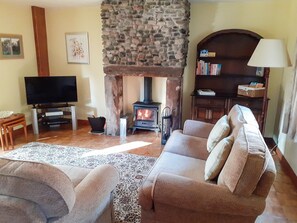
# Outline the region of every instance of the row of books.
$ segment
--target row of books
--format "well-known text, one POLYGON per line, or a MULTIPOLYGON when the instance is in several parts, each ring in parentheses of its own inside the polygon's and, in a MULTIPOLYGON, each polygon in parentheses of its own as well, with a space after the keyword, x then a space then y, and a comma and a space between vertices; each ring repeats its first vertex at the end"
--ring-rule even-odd
POLYGON ((202 61, 204 60, 201 60, 197 61, 196 75, 219 75, 221 71, 221 64, 212 64, 208 62, 202 61))

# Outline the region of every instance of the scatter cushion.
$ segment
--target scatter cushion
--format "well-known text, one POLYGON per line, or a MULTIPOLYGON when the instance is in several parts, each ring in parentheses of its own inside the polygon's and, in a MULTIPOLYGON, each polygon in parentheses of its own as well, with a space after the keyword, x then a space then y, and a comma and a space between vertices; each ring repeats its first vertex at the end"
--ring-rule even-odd
POLYGON ((208 152, 211 152, 214 148, 221 140, 229 135, 230 131, 230 127, 228 121, 227 115, 225 115, 219 119, 214 126, 209 135, 207 142, 207 148, 208 152))
POLYGON ((211 152, 206 161, 205 166, 205 174, 204 176, 206 181, 214 180, 219 174, 225 163, 228 157, 232 147, 234 141, 234 137, 233 136, 229 136, 229 137, 222 139, 215 147, 211 152))
POLYGON ((249 124, 255 126, 256 128, 260 128, 259 127, 258 123, 250 109, 244 106, 241 106, 236 104, 236 105, 233 106, 228 115, 229 124, 232 130, 232 134, 234 135, 235 139, 237 135, 239 130, 242 126, 244 124, 249 124))
POLYGON ((239 131, 227 160, 218 178, 218 185, 224 185, 228 187, 231 192, 237 195, 246 197, 251 196, 268 164, 269 156, 269 151, 259 130, 257 127, 248 124, 244 124, 239 131))

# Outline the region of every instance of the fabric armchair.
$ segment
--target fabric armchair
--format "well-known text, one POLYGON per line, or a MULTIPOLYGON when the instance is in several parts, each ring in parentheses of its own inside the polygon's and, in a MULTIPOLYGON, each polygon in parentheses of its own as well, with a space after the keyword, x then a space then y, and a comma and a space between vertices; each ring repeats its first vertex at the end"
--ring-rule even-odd
POLYGON ((112 192, 119 181, 119 176, 117 171, 112 165, 103 165, 99 166, 94 169, 90 169, 59 165, 55 166, 43 163, 6 159, 1 157, 0 162, 0 209, 1 221, 21 223, 28 222, 57 222, 62 223, 85 222, 91 222, 109 223, 113 222, 112 192))

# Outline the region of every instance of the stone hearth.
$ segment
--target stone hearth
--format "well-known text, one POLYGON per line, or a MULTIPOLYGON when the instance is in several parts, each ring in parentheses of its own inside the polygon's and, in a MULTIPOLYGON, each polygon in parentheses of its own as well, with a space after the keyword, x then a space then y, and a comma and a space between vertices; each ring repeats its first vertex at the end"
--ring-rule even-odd
POLYGON ((173 113, 173 129, 181 128, 182 84, 183 75, 188 49, 188 42, 190 5, 187 0, 104 0, 101 5, 102 31, 104 64, 105 82, 105 89, 107 112, 107 135, 119 135, 120 117, 123 110, 123 76, 156 77, 166 77, 166 105, 172 109, 173 113))

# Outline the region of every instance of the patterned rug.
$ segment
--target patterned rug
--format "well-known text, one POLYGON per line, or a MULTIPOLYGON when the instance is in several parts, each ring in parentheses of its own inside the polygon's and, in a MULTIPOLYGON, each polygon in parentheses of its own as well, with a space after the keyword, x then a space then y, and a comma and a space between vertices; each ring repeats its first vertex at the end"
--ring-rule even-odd
POLYGON ((143 180, 156 160, 156 158, 121 153, 104 155, 96 155, 96 150, 92 150, 83 148, 54 145, 32 142, 20 148, 3 155, 3 157, 21 160, 26 160, 44 162, 52 164, 58 164, 89 168, 94 168, 99 165, 106 164, 110 164, 116 167, 120 174, 120 182, 117 186, 114 192, 114 199, 115 217, 117 223, 136 223, 140 222, 140 207, 138 204, 138 190, 143 180))

